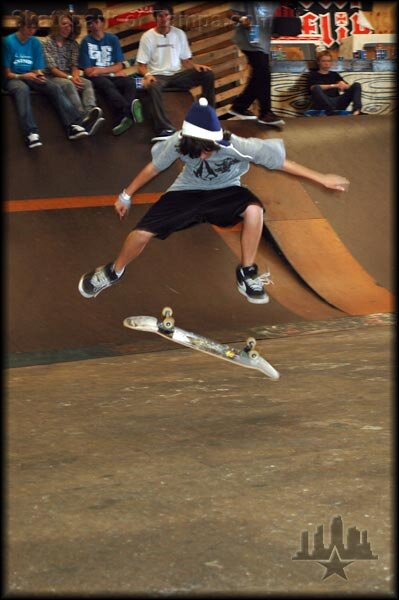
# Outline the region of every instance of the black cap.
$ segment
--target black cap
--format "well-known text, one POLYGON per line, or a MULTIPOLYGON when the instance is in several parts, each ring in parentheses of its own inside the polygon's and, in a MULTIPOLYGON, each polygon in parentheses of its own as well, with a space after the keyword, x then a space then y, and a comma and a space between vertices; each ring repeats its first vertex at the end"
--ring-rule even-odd
POLYGON ((104 21, 104 18, 102 10, 97 8, 90 8, 85 12, 85 17, 86 23, 89 23, 98 19, 100 19, 104 21))

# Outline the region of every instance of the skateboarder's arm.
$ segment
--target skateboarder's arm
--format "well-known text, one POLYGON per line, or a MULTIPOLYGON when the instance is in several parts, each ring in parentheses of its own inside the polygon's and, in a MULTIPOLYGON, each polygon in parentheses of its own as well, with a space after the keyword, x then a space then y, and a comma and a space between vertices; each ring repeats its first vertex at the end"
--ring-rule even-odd
POLYGON ((281 170, 292 175, 306 178, 316 182, 330 189, 341 191, 347 191, 349 184, 349 180, 344 177, 333 174, 324 174, 294 162, 286 159, 284 162, 281 170))
POLYGON ((152 162, 151 162, 146 165, 121 193, 113 206, 121 219, 127 214, 131 204, 131 197, 142 187, 149 181, 156 176, 160 172, 155 167, 152 162))

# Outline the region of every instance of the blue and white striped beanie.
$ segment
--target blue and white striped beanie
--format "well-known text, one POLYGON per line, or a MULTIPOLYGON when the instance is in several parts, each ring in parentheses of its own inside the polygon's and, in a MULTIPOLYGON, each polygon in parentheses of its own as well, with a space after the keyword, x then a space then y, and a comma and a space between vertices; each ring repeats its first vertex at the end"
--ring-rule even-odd
POLYGON ((181 131, 182 135, 200 139, 203 140, 210 140, 219 143, 223 141, 223 131, 214 108, 208 105, 207 98, 201 97, 198 102, 193 103, 187 114, 183 123, 181 131))

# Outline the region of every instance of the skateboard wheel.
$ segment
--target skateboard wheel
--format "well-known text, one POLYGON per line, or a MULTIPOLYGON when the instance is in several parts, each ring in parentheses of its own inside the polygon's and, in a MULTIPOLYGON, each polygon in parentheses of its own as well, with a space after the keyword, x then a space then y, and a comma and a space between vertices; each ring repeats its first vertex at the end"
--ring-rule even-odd
POLYGON ((172 308, 168 307, 164 307, 162 310, 162 316, 165 317, 171 317, 173 313, 173 312, 172 308))
POLYGON ((162 324, 164 329, 171 330, 174 328, 175 321, 173 318, 169 317, 168 317, 164 319, 162 324))
POLYGON ((255 348, 256 344, 257 343, 255 338, 251 337, 248 337, 246 341, 246 346, 251 349, 254 348, 255 348))
POLYGON ((255 350, 251 350, 248 355, 249 355, 249 358, 253 360, 257 359, 259 356, 259 352, 255 350))

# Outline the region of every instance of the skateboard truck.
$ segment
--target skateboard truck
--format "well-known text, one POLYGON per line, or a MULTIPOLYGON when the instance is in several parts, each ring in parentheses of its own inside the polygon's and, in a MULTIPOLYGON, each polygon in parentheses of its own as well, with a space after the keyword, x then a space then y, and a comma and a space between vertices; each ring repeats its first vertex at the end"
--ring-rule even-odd
POLYGON ((168 307, 164 307, 161 313, 162 319, 159 323, 159 331, 168 335, 172 335, 174 331, 175 320, 172 316, 173 312, 172 308, 168 307))
POLYGON ((252 359, 255 359, 259 357, 259 352, 255 349, 256 343, 257 343, 255 338, 251 337, 250 337, 246 339, 246 344, 244 347, 242 351, 252 359))

